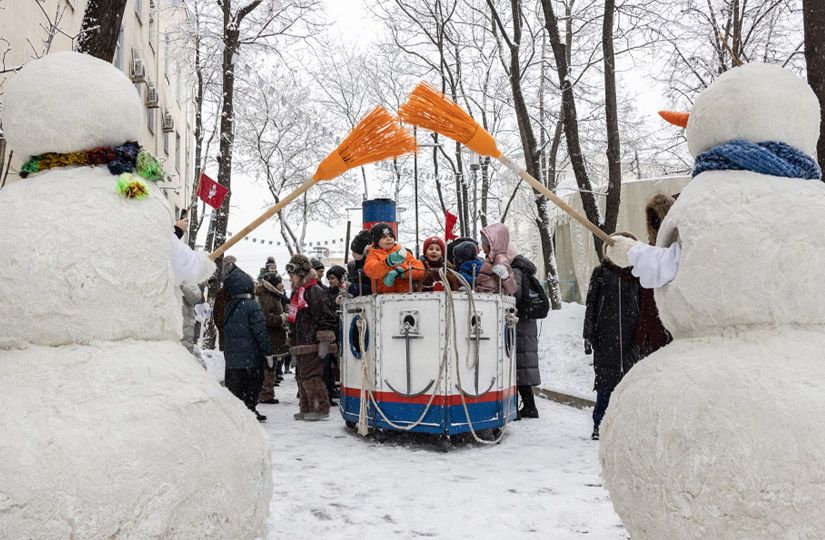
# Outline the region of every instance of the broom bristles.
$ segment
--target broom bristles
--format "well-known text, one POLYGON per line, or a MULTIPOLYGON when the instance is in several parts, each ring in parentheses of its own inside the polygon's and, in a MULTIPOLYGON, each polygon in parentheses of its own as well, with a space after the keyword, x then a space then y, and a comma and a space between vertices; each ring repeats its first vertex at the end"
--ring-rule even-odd
POLYGON ((398 120, 384 108, 379 106, 374 109, 361 120, 330 155, 320 164, 313 178, 317 180, 328 180, 338 176, 347 170, 366 164, 415 152, 417 148, 415 139, 409 132, 402 128, 398 120))
POLYGON ((467 112, 441 92, 426 82, 420 82, 410 95, 407 101, 397 111, 400 118, 406 122, 436 132, 461 143, 482 155, 496 157, 501 154, 492 138, 467 112))

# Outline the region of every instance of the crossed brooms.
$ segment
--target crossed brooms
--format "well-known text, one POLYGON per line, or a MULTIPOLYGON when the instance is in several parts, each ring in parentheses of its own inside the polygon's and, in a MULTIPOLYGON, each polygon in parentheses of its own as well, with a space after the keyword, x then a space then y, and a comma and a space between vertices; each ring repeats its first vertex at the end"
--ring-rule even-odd
POLYGON ((380 106, 373 109, 319 165, 313 176, 250 223, 208 256, 215 261, 226 251, 318 182, 332 180, 350 169, 363 165, 416 152, 417 144, 412 134, 402 127, 402 122, 441 134, 462 144, 482 156, 496 159, 528 183, 536 190, 610 246, 614 243, 612 238, 501 152, 492 136, 455 103, 425 81, 416 86, 406 102, 397 110, 398 118, 380 106))

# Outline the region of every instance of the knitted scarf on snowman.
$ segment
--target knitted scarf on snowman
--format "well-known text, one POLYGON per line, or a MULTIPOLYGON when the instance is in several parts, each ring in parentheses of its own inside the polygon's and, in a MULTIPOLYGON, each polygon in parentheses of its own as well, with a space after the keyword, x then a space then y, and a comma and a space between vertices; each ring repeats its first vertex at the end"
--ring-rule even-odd
POLYGON ((107 165, 111 174, 117 175, 116 190, 127 198, 141 199, 147 197, 149 192, 148 188, 141 178, 157 182, 163 178, 163 169, 157 159, 135 142, 127 142, 122 145, 107 147, 96 147, 89 150, 67 153, 58 153, 50 152, 33 156, 21 166, 19 173, 21 179, 35 173, 58 167, 107 165), (140 178, 131 175, 134 170, 140 178))
POLYGON ((822 180, 822 172, 816 161, 806 154, 785 143, 774 141, 755 143, 743 140, 733 140, 713 148, 697 156, 692 174, 694 177, 703 172, 717 170, 744 170, 774 176, 805 179, 822 180))

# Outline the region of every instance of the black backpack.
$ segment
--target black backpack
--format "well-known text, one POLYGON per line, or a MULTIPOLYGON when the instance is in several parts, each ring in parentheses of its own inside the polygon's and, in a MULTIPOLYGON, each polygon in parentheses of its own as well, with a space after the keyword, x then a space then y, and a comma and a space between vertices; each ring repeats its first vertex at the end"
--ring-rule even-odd
POLYGON ((522 271, 522 288, 521 301, 516 305, 519 319, 544 319, 548 314, 550 307, 550 301, 540 281, 532 274, 522 271))

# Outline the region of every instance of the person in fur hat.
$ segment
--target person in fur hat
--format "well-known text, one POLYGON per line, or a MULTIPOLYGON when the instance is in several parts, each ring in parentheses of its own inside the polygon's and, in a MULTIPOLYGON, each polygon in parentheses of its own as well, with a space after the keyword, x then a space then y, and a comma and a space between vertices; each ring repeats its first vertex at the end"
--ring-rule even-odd
POLYGON ((296 373, 300 395, 299 412, 294 415, 295 420, 313 421, 326 419, 329 415, 330 403, 323 377, 324 373, 324 359, 328 354, 336 352, 336 321, 330 307, 326 292, 318 286, 316 273, 307 257, 296 253, 286 266, 292 287, 292 295, 289 308, 288 319, 290 326, 291 345, 290 352, 297 362, 296 373))
MULTIPOLYGON (((633 276, 630 268, 617 267, 605 254, 601 265, 594 269, 591 277, 586 299, 586 308, 583 328, 584 348, 586 354, 594 354, 593 363, 595 374, 594 390, 598 393, 593 415, 594 428, 591 438, 598 440, 600 423, 607 409, 611 394, 623 377, 639 359, 639 348, 634 338, 639 316, 639 304, 640 286, 638 278, 633 276)), ((612 236, 622 236, 636 240, 635 236, 628 232, 619 232, 612 236)))
POLYGON ((259 285, 256 290, 257 299, 263 311, 267 328, 273 345, 273 353, 275 357, 275 365, 265 367, 263 383, 259 398, 259 403, 270 404, 275 404, 279 402, 275 397, 274 387, 278 384, 280 377, 278 373, 284 358, 289 352, 287 344, 286 328, 288 327, 288 317, 281 301, 283 294, 277 287, 282 281, 281 276, 276 273, 267 272, 263 276, 259 285))
MULTIPOLYGON (((446 246, 443 240, 438 237, 434 236, 426 239, 423 244, 423 252, 421 259, 425 268, 425 276, 421 283, 420 287, 422 292, 430 292, 444 290, 444 286, 440 273, 441 269, 446 266, 446 246)), ((448 272, 447 275, 447 280, 452 290, 458 290, 459 283, 456 277, 448 272)))
POLYGON ((373 290, 376 294, 413 292, 409 283, 410 274, 413 282, 421 281, 424 277, 424 267, 422 262, 416 259, 412 253, 396 242, 395 234, 390 224, 381 222, 376 224, 371 228, 372 246, 368 253, 364 268, 366 275, 373 280, 373 290))
POLYGON ((361 230, 353 239, 350 244, 352 259, 348 264, 347 269, 347 273, 350 283, 346 291, 353 297, 370 295, 372 292, 372 284, 370 279, 364 272, 364 265, 366 261, 366 253, 370 246, 372 241, 370 231, 366 230, 361 230))
MULTIPOLYGON (((640 349, 640 357, 644 358, 672 341, 672 336, 664 326, 660 319, 654 295, 654 290, 642 287, 640 295, 640 305, 639 320, 635 335, 636 342, 640 349)), ((648 201, 645 209, 649 244, 655 247, 659 229, 662 222, 675 201, 675 197, 658 191, 648 201)))

